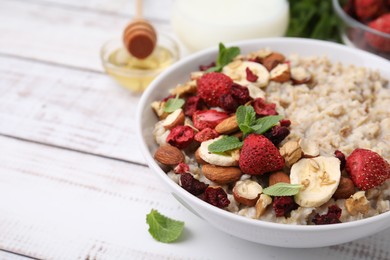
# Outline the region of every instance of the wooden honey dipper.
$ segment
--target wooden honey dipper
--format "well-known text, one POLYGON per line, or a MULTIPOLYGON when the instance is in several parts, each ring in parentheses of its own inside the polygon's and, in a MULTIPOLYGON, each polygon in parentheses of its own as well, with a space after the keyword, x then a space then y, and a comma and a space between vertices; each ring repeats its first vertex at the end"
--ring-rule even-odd
POLYGON ((157 35, 155 30, 151 24, 145 20, 142 16, 142 0, 137 0, 136 5, 136 16, 134 20, 128 24, 124 31, 123 37, 123 41, 126 48, 130 54, 139 59, 144 59, 150 55, 153 51, 155 47, 157 40, 157 35))

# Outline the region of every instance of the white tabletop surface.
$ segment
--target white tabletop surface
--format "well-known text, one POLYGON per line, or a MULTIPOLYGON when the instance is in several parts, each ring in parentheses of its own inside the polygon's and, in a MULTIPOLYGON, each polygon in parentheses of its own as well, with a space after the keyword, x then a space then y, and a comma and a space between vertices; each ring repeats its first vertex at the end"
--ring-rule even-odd
MULTIPOLYGON (((129 92, 115 84, 104 72, 99 59, 100 46, 108 39, 119 36, 134 12, 134 0, 0 0, 0 259, 261 259, 390 259, 390 230, 385 230, 373 236, 342 245, 313 249, 284 249, 256 244, 233 237, 217 230, 188 211, 177 202, 147 166, 137 147, 135 132, 135 111, 140 96, 129 92), (170 217, 185 221, 185 231, 180 240, 171 244, 157 243, 147 232, 146 215, 153 208, 170 217)), ((158 29, 172 33, 169 21, 172 1, 145 0, 145 15, 158 29)))

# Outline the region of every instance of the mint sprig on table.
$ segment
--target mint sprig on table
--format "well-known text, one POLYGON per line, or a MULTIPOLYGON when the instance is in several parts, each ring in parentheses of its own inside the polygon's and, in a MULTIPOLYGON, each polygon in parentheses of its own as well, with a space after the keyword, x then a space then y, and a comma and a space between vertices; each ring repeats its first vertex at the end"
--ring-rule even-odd
POLYGON ((263 188, 263 193, 270 196, 291 196, 296 195, 303 186, 304 185, 298 184, 293 184, 285 183, 279 182, 281 183, 277 183, 264 189, 263 188))
POLYGON ((167 217, 161 214, 156 210, 152 209, 150 213, 146 217, 146 221, 149 226, 149 232, 152 236, 156 240, 161 242, 168 243, 172 242, 178 239, 182 232, 184 228, 184 222, 175 220, 167 217))
POLYGON ((180 108, 184 105, 185 101, 184 99, 180 99, 178 95, 175 96, 177 97, 168 99, 166 103, 165 104, 164 108, 164 112, 170 113, 175 111, 176 110, 180 108))
POLYGON ((240 49, 237 47, 232 47, 226 48, 223 43, 220 43, 219 46, 219 53, 216 62, 216 66, 212 67, 207 70, 207 72, 218 72, 222 71, 223 67, 231 62, 236 56, 240 54, 240 49))
POLYGON ((221 153, 232 150, 237 149, 242 147, 243 143, 237 137, 233 136, 224 136, 224 137, 214 142, 208 146, 208 148, 209 152, 216 153, 221 153))
POLYGON ((278 123, 283 117, 279 115, 275 116, 268 116, 256 119, 256 114, 252 106, 240 106, 236 111, 236 115, 238 126, 245 136, 251 133, 263 134, 278 123))

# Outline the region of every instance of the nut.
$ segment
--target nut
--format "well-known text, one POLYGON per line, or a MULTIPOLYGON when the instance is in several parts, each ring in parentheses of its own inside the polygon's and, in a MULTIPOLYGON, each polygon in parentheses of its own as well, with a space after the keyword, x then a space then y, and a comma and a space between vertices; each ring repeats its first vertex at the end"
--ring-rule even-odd
POLYGON ((269 196, 265 194, 261 194, 259 198, 256 203, 255 208, 256 209, 255 218, 257 219, 264 214, 267 208, 272 202, 272 198, 269 196))
POLYGON ((162 124, 163 125, 165 129, 169 130, 179 125, 183 125, 184 123, 185 117, 184 113, 182 109, 177 109, 166 117, 162 124))
POLYGON ((251 179, 245 179, 247 180, 237 181, 235 185, 232 191, 233 191, 233 195, 236 201, 242 204, 250 207, 255 205, 257 200, 258 200, 260 195, 262 192, 262 186, 255 181, 249 180, 251 179))
POLYGON ((290 80, 290 69, 288 64, 282 63, 283 64, 279 64, 274 68, 270 71, 270 80, 281 83, 286 82, 290 80))
POLYGON ((279 53, 275 52, 273 52, 273 53, 267 56, 263 59, 263 66, 265 66, 266 67, 268 71, 270 71, 274 68, 280 63, 284 62, 285 58, 285 56, 279 53))
POLYGON ((339 185, 334 194, 333 195, 334 198, 337 199, 347 199, 352 196, 355 192, 355 187, 351 179, 349 178, 343 177, 341 176, 339 185))
POLYGON ((221 185, 230 183, 239 180, 242 174, 241 170, 237 167, 229 167, 217 166, 209 164, 204 164, 206 165, 202 165, 202 172, 206 178, 216 183, 221 184, 221 185))
POLYGON ((216 126, 215 129, 219 134, 228 134, 233 133, 239 130, 238 124, 236 119, 236 115, 234 115, 230 117, 225 119, 216 126))
POLYGON ((284 158, 287 166, 290 167, 302 157, 303 153, 301 148, 298 142, 296 141, 287 141, 280 149, 280 153, 284 158))
POLYGON ((207 162, 202 159, 199 153, 199 147, 195 152, 195 158, 197 162, 197 163, 202 164, 208 164, 207 162))
POLYGON ((345 201, 345 206, 350 215, 354 216, 360 213, 364 214, 367 213, 370 207, 369 202, 365 196, 365 192, 363 191, 359 191, 357 192, 345 201))
POLYGON ((271 173, 269 177, 269 186, 271 186, 277 183, 283 182, 284 183, 290 183, 290 179, 288 175, 285 173, 281 171, 279 171, 277 172, 271 173))
POLYGON ((298 143, 302 150, 303 154, 302 158, 303 157, 308 158, 313 158, 319 156, 320 153, 318 145, 314 143, 314 142, 307 139, 301 139, 298 143))
POLYGON ((180 162, 184 162, 185 157, 184 156, 180 149, 170 145, 161 145, 156 151, 154 155, 154 158, 159 162, 165 165, 168 165, 173 166, 179 164, 180 162))
POLYGON ((197 89, 196 85, 196 81, 190 81, 183 85, 179 85, 176 87, 170 90, 170 94, 176 96, 177 94, 180 98, 181 97, 188 94, 195 94, 197 89))
POLYGON ((164 111, 165 103, 167 102, 159 101, 155 101, 153 102, 152 102, 151 106, 155 113, 159 118, 160 120, 165 119, 168 115, 168 113, 164 111))
POLYGON ((290 69, 291 74, 291 78, 293 82, 293 84, 302 84, 309 83, 311 80, 311 75, 309 71, 302 67, 294 67, 290 69))

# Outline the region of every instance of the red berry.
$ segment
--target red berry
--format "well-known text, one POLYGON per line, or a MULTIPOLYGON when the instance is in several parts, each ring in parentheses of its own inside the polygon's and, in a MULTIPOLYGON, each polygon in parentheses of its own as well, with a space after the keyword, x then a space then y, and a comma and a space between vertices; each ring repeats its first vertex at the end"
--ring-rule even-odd
POLYGON ((196 133, 194 139, 200 143, 211 139, 217 138, 219 135, 219 133, 215 130, 211 128, 205 128, 200 131, 201 132, 196 133))
POLYGON ((233 83, 232 79, 224 74, 216 72, 212 72, 205 74, 197 80, 197 92, 200 97, 205 101, 207 105, 211 107, 215 107, 219 106, 219 100, 220 96, 224 94, 229 94, 230 88, 233 83))
POLYGON ((280 154, 276 146, 268 139, 262 135, 252 134, 244 139, 244 143, 240 153, 239 164, 240 168, 244 173, 252 175, 258 175, 279 170, 283 168, 285 164, 284 159, 280 154))
POLYGON ((215 206, 221 208, 227 207, 230 203, 230 202, 225 191, 220 187, 213 187, 209 186, 205 191, 204 196, 204 200, 210 204, 215 206))
POLYGON ((246 70, 246 77, 247 81, 252 82, 256 82, 258 78, 259 77, 255 74, 247 67, 246 70))
POLYGON ((189 165, 183 162, 179 163, 174 169, 174 172, 177 174, 182 174, 188 172, 189 172, 189 165))
POLYGON ((346 171, 350 176, 356 187, 362 190, 367 190, 375 187, 380 185, 388 179, 390 178, 390 164, 383 158, 375 152, 365 149, 355 149, 347 159, 346 162, 346 171))
POLYGON ((229 116, 227 113, 214 110, 204 110, 200 111, 197 111, 193 114, 192 119, 193 119, 194 127, 198 129, 198 130, 202 130, 205 128, 210 128, 214 129, 218 124, 229 116))
POLYGON ((199 68, 200 71, 205 71, 215 66, 216 65, 215 62, 211 62, 210 64, 206 65, 200 65, 199 68))
POLYGON ((383 7, 383 3, 382 0, 355 0, 354 5, 355 3, 355 12, 360 21, 366 21, 372 18, 373 18, 377 17, 380 13, 383 7))
POLYGON ((173 146, 178 147, 176 148, 182 149, 186 148, 193 140, 194 138, 194 131, 191 127, 187 126, 180 125, 172 129, 167 137, 166 141, 173 146))
POLYGON ((235 112, 237 108, 239 105, 238 103, 231 94, 224 94, 220 96, 219 104, 221 105, 218 105, 226 111, 230 113, 235 112))
POLYGON ((192 194, 196 196, 201 194, 205 191, 208 186, 208 184, 206 184, 194 178, 189 172, 181 174, 180 179, 180 184, 182 188, 183 188, 192 194))
POLYGON ((193 113, 196 111, 201 110, 204 105, 204 103, 202 99, 198 96, 190 96, 186 101, 184 108, 184 112, 186 116, 192 117, 193 113))
POLYGON ((387 34, 387 37, 371 33, 372 32, 367 32, 365 33, 365 37, 370 46, 380 51, 389 52, 390 52, 390 13, 388 13, 381 16, 375 20, 369 23, 368 24, 369 27, 376 30, 381 32, 387 34))
POLYGON ((287 127, 283 126, 276 125, 266 132, 265 131, 264 136, 270 140, 275 146, 277 146, 290 134, 290 130, 287 127))
POLYGON ((291 121, 288 119, 283 119, 281 120, 280 121, 280 126, 289 127, 291 125, 291 121))
POLYGON ((340 152, 342 151, 337 150, 334 152, 336 159, 337 157, 340 161, 340 169, 341 171, 344 170, 346 162, 346 158, 344 154, 345 153, 340 152))
POLYGON ((249 92, 248 88, 235 83, 233 83, 230 89, 230 92, 233 98, 237 101, 239 105, 243 105, 252 99, 249 94, 249 92))
POLYGON ((278 197, 274 197, 273 204, 273 208, 276 216, 279 217, 285 216, 286 218, 290 213, 291 211, 297 209, 298 207, 294 200, 291 196, 282 196, 278 197))
POLYGON ((262 116, 276 115, 278 114, 276 111, 276 104, 272 103, 267 103, 264 99, 260 98, 258 98, 254 100, 253 105, 255 111, 257 115, 262 116))
POLYGON ((317 225, 342 223, 341 222, 339 219, 341 215, 342 210, 336 205, 333 205, 328 207, 328 211, 326 214, 320 215, 317 213, 312 220, 313 223, 317 225))

